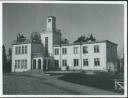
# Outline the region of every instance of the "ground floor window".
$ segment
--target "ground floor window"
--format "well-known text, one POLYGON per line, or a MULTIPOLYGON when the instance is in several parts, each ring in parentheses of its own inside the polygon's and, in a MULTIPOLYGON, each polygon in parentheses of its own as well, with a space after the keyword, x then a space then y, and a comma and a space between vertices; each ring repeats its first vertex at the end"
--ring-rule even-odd
POLYGON ((15 60, 15 69, 27 69, 27 59, 23 59, 21 60, 15 60))
POLYGON ((100 66, 100 59, 98 58, 94 58, 94 65, 96 66, 100 66))
POLYGON ((39 59, 38 62, 38 69, 41 69, 41 59, 39 59))
POLYGON ((55 67, 59 67, 59 60, 55 60, 55 67))
POLYGON ((62 64, 63 66, 67 66, 67 60, 63 59, 65 60, 62 60, 62 64))
POLYGON ((79 60, 78 59, 74 59, 74 66, 79 66, 79 60))
POLYGON ((88 66, 89 64, 88 59, 83 59, 83 66, 88 66))

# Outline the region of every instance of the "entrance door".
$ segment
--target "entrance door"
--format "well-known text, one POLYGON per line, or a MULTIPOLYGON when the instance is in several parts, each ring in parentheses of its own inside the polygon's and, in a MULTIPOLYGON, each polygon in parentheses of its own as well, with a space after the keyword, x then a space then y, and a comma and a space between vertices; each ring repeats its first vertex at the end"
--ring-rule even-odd
POLYGON ((39 59, 38 62, 38 69, 41 69, 41 59, 39 59))
POLYGON ((33 60, 33 69, 36 69, 36 60, 33 60))

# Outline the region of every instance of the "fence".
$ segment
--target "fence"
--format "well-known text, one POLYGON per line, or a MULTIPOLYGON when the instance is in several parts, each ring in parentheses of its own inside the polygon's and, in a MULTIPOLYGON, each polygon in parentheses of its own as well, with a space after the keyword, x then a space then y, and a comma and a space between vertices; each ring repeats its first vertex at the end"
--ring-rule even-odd
POLYGON ((118 79, 114 79, 115 87, 114 89, 117 90, 124 90, 124 81, 118 79))

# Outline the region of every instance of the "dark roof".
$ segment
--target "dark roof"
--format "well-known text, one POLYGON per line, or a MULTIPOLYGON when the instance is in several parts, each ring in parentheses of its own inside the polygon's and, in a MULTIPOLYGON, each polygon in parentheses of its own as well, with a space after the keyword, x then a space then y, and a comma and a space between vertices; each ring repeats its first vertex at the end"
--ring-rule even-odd
MULTIPOLYGON (((103 40, 101 41, 97 41, 85 42, 79 43, 81 42, 73 43, 65 44, 61 44, 61 46, 67 46, 78 45, 82 44, 81 45, 85 44, 89 44, 100 43, 106 43, 107 42, 117 46, 117 44, 108 40, 103 40)), ((60 45, 54 45, 54 47, 60 47, 60 45)))

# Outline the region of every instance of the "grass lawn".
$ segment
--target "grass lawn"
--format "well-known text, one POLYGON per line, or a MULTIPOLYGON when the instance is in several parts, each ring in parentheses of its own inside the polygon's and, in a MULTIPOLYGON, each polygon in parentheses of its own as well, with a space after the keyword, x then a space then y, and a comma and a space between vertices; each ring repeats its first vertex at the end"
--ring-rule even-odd
POLYGON ((67 73, 62 75, 64 76, 57 78, 59 79, 70 82, 79 84, 83 85, 87 85, 88 86, 97 88, 111 91, 114 91, 114 80, 112 79, 123 79, 123 75, 116 74, 101 72, 97 72, 97 73, 93 75, 89 75, 84 73, 67 73))

